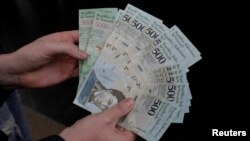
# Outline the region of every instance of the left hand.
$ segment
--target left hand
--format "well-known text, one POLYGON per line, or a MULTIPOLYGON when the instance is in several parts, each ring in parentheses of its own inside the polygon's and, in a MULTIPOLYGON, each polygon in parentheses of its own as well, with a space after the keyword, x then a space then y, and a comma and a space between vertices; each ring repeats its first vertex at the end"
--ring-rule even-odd
MULTIPOLYGON (((88 56, 84 52, 80 51, 78 47, 74 44, 78 41, 78 31, 67 31, 65 32, 60 32, 48 35, 40 38, 31 43, 26 45, 15 52, 10 54, 5 55, 5 59, 7 57, 8 64, 5 65, 6 72, 6 76, 10 76, 14 77, 15 82, 7 82, 10 83, 15 83, 7 85, 12 85, 33 88, 40 88, 49 86, 57 84, 67 79, 74 77, 78 75, 78 60, 86 58, 88 56)), ((4 78, 7 79, 12 79, 10 78, 4 78)))

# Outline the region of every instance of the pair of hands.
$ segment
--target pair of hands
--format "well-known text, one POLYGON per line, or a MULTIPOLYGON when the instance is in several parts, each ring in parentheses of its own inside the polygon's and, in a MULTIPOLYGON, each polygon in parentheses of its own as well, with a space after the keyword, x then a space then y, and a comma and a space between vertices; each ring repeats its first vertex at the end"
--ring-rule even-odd
MULTIPOLYGON (((41 88, 57 84, 70 78, 78 76, 78 61, 86 58, 87 54, 79 50, 79 48, 75 45, 78 41, 78 31, 67 31, 52 34, 42 37, 27 45, 26 45, 13 53, 0 55, 0 86, 9 87, 18 87, 41 88)), ((122 128, 117 126, 118 120, 132 110, 133 106, 133 101, 129 99, 125 99, 125 100, 116 105, 112 108, 104 112, 88 116, 78 121, 72 126, 64 130, 60 135, 62 137, 67 141, 81 141, 85 140, 104 141, 131 141, 135 140, 134 134, 122 128)))

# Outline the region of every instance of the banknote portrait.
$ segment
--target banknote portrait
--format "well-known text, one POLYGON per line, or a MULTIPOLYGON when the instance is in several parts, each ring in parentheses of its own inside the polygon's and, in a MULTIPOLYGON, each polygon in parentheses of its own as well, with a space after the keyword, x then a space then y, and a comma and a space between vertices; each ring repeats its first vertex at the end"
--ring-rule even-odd
POLYGON ((88 101, 89 103, 93 104, 99 108, 100 110, 104 111, 108 109, 116 104, 122 100, 126 98, 125 97, 122 92, 118 91, 120 90, 112 89, 107 89, 99 82, 101 81, 96 81, 94 88, 91 90, 88 101))

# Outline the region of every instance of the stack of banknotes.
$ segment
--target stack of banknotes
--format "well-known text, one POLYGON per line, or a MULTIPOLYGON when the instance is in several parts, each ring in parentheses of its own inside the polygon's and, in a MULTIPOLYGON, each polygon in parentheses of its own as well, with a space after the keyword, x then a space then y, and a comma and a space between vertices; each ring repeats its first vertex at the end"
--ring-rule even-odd
POLYGON ((150 141, 158 141, 172 123, 182 123, 184 118, 185 113, 188 113, 192 98, 191 93, 186 75, 189 70, 188 68, 201 59, 200 53, 195 47, 176 25, 170 28, 163 24, 163 21, 129 4, 128 4, 124 10, 118 10, 117 8, 79 9, 79 45, 80 49, 88 53, 88 58, 79 64, 80 74, 78 92, 73 103, 93 113, 101 112, 110 108, 125 98, 133 98, 135 102, 135 107, 130 113, 119 122, 119 125, 150 141))

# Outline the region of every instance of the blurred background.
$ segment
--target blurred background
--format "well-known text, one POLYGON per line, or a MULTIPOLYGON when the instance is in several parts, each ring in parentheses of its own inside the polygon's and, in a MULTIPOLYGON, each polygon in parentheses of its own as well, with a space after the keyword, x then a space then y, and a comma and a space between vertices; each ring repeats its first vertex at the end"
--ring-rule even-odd
MULTIPOLYGON (((249 77, 247 68, 249 59, 246 50, 249 46, 248 39, 249 41, 249 1, 245 0, 229 1, 188 1, 172 0, 160 1, 154 0, 145 1, 139 0, 135 1, 127 0, 104 0, 102 1, 94 0, 9 0, 1 0, 0 5, 0 46, 3 47, 5 52, 11 52, 40 37, 47 34, 60 31, 78 29, 78 10, 87 8, 116 7, 123 9, 129 3, 163 20, 166 25, 170 27, 176 24, 193 43, 201 53, 203 59, 189 69, 188 78, 193 98, 190 113, 185 115, 185 119, 183 124, 172 124, 161 139, 170 141, 174 140, 193 139, 199 138, 197 135, 205 137, 211 137, 211 130, 215 128, 222 130, 248 130, 249 117, 245 116, 249 113, 249 105, 246 97, 249 93, 245 82, 249 77)), ((49 135, 59 133, 64 127, 69 126, 79 119, 90 113, 76 106, 72 103, 75 96, 79 78, 75 78, 55 86, 43 89, 19 89, 22 98, 23 110, 31 128, 33 140, 49 135)))

